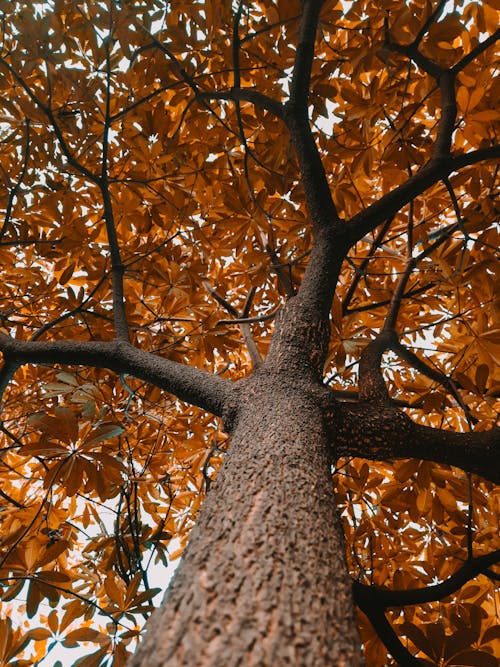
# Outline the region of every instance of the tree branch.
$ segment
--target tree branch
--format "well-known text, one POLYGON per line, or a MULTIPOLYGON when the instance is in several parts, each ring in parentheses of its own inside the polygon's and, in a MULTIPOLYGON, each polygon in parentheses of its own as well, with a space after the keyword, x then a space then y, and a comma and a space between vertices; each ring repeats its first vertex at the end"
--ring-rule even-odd
POLYGON ((303 4, 303 11, 299 31, 299 39, 290 88, 290 97, 285 106, 285 119, 297 157, 309 215, 313 228, 330 227, 335 223, 339 223, 340 219, 335 207, 321 158, 312 133, 309 121, 308 106, 311 72, 314 55, 314 48, 322 0, 306 0, 303 4))
POLYGON ((454 155, 449 173, 456 171, 466 166, 470 166, 481 161, 500 158, 500 144, 496 144, 488 147, 472 151, 459 155, 454 155))
POLYGON ((61 131, 60 127, 55 118, 52 109, 41 101, 33 92, 19 73, 7 62, 3 56, 0 56, 0 63, 8 70, 30 99, 45 115, 50 122, 53 128, 62 150, 70 166, 80 173, 86 176, 91 182, 96 183, 98 177, 77 160, 70 150, 61 131))
MULTIPOLYGON (((408 247, 408 257, 405 269, 398 280, 391 298, 382 329, 375 339, 366 346, 361 355, 359 365, 359 395, 361 400, 375 401, 390 404, 390 400, 380 367, 383 353, 389 348, 427 375, 429 375, 428 368, 418 357, 402 346, 399 341, 396 329, 397 320, 408 282, 412 272, 422 260, 430 256, 434 250, 444 243, 458 227, 451 224, 448 229, 424 250, 416 256, 412 257, 412 246, 408 247)), ((449 390, 469 418, 468 411, 452 381, 436 371, 432 377, 449 390)))
POLYGON ((437 182, 446 178, 453 172, 484 160, 500 158, 500 145, 494 145, 489 147, 450 157, 429 162, 405 182, 353 217, 346 225, 349 231, 350 242, 351 246, 377 227, 389 217, 396 214, 401 208, 420 195, 437 182))
POLYGON ((349 306, 356 290, 360 280, 364 273, 371 259, 382 243, 386 233, 392 224, 393 218, 389 218, 378 232, 376 237, 373 241, 369 250, 359 266, 354 266, 355 274, 350 284, 346 295, 342 303, 342 313, 344 316, 349 312, 349 306))
MULTIPOLYGON (((212 288, 208 282, 204 280, 203 284, 207 290, 220 305, 235 318, 235 324, 238 324, 245 344, 247 348, 251 361, 254 367, 258 367, 263 361, 262 357, 257 347, 253 337, 250 325, 246 316, 250 307, 256 288, 252 288, 248 297, 244 308, 241 313, 235 308, 225 299, 218 294, 216 290, 212 288)), ((230 321, 231 325, 234 322, 230 321)))
POLYGON ((459 570, 441 583, 414 589, 407 589, 395 590, 354 582, 353 587, 355 599, 367 600, 384 608, 423 604, 444 599, 456 592, 465 584, 479 574, 486 572, 490 566, 500 562, 500 548, 490 553, 467 560, 459 570))
POLYGON ((121 340, 129 341, 128 325, 124 305, 124 297, 123 280, 124 268, 121 259, 108 184, 108 141, 111 122, 110 104, 111 100, 111 70, 109 44, 106 44, 106 83, 105 104, 101 174, 97 175, 93 173, 76 158, 68 145, 54 114, 51 104, 51 88, 50 71, 47 69, 47 80, 49 93, 47 105, 43 103, 31 89, 24 80, 4 58, 0 56, 0 61, 18 82, 35 105, 43 112, 50 123, 59 142, 62 151, 68 162, 75 170, 98 186, 101 192, 103 203, 103 214, 108 240, 112 269, 111 269, 113 304, 113 315, 116 334, 121 340))
POLYGON ((437 5, 434 11, 430 15, 420 30, 412 44, 417 49, 423 38, 430 28, 433 23, 438 20, 446 4, 447 0, 440 0, 437 5))
MULTIPOLYGON (((496 145, 460 156, 451 156, 450 153, 457 112, 455 85, 456 74, 500 37, 500 29, 482 42, 452 68, 445 70, 418 51, 418 45, 427 27, 427 22, 411 45, 401 45, 391 42, 388 31, 386 31, 386 48, 405 55, 431 76, 438 82, 441 94, 441 114, 438 125, 437 134, 430 161, 405 182, 352 218, 349 224, 352 245, 378 226, 384 220, 398 212, 402 207, 414 199, 438 181, 447 179, 451 172, 484 159, 496 158, 500 157, 500 146, 496 145)), ((434 14, 429 21, 434 20, 434 14)))
MULTIPOLYGON (((390 305, 392 299, 387 299, 377 302, 370 302, 359 306, 345 309, 345 314, 364 312, 374 310, 385 306, 390 305)), ((417 288, 411 289, 402 296, 402 299, 410 299, 413 297, 423 293, 435 286, 435 282, 430 282, 417 288)))
POLYGON ((385 616, 385 609, 389 607, 399 607, 425 603, 442 599, 454 593, 468 581, 487 569, 491 565, 497 562, 500 558, 500 549, 489 554, 469 560, 453 575, 443 582, 439 584, 411 590, 392 590, 364 584, 360 582, 353 582, 353 596, 356 603, 368 618, 379 637, 393 657, 399 664, 405 667, 418 667, 423 664, 419 659, 413 656, 403 644, 385 616))
POLYGON ((469 419, 468 409, 458 391, 459 385, 452 379, 448 377, 434 368, 428 365, 413 352, 400 343, 397 339, 391 343, 391 349, 401 358, 422 374, 438 383, 450 393, 455 399, 469 419))
POLYGON ((338 405, 338 417, 332 416, 332 442, 336 456, 352 456, 381 461, 388 461, 406 458, 415 458, 458 467, 465 471, 477 474, 494 483, 500 483, 500 469, 498 462, 500 455, 500 429, 496 428, 488 431, 478 432, 455 432, 436 429, 415 423, 404 413, 393 407, 367 403, 356 405, 344 403, 338 405))
POLYGON ((290 87, 290 91, 289 106, 294 109, 306 119, 308 118, 308 98, 309 94, 312 65, 314 58, 314 51, 316 35, 321 7, 324 3, 324 0, 306 0, 302 2, 303 10, 299 30, 299 40, 297 46, 295 59, 290 87))
POLYGON ((125 309, 124 290, 124 267, 121 257, 108 181, 109 132, 111 127, 111 69, 109 40, 105 40, 106 60, 106 81, 105 104, 104 123, 102 143, 102 153, 101 174, 98 183, 102 196, 104 217, 111 261, 112 296, 113 306, 113 318, 116 337, 130 343, 129 328, 125 309))
POLYGON ((277 276, 279 284, 281 285, 287 298, 295 297, 296 291, 293 282, 292 272, 291 270, 292 262, 286 263, 281 262, 277 252, 269 241, 265 240, 264 246, 272 261, 270 268, 274 270, 277 276))
POLYGON ((284 112, 283 105, 279 102, 260 92, 256 89, 250 88, 234 88, 228 91, 197 92, 197 99, 204 100, 223 100, 239 102, 243 101, 248 102, 260 108, 269 112, 280 119, 284 120, 284 112))
POLYGON ((388 651, 401 667, 423 667, 423 663, 417 658, 413 656, 400 640, 385 615, 383 608, 373 603, 367 596, 363 597, 353 586, 353 594, 355 602, 368 618, 379 638, 385 646, 388 651))
MULTIPOLYGON (((26 118, 25 123, 26 130, 25 133, 25 146, 23 152, 23 161, 20 174, 14 186, 10 189, 7 204, 5 210, 4 220, 0 232, 0 241, 2 241, 10 222, 13 204, 22 183, 25 177, 30 156, 30 120, 26 118)), ((10 180, 7 176, 6 180, 10 180)))
POLYGON ((455 80, 456 76, 453 71, 446 71, 441 74, 438 79, 441 96, 441 115, 439 120, 437 134, 431 158, 431 162, 435 160, 441 160, 448 157, 450 153, 452 141, 452 137, 455 125, 457 110, 455 91, 455 80))
POLYGON ((146 381, 172 394, 181 400, 199 407, 221 417, 233 394, 231 382, 194 367, 175 362, 145 351, 139 350, 125 341, 62 341, 46 342, 17 340, 0 332, 0 349, 7 365, 14 364, 18 366, 28 363, 40 364, 83 365, 111 370, 117 373, 125 373, 146 381))
POLYGON ((468 54, 462 58, 459 62, 454 65, 452 69, 455 74, 463 70, 474 59, 497 41, 500 39, 500 27, 491 35, 483 41, 478 43, 474 49, 468 54))
POLYGON ((400 665, 417 667, 422 664, 420 660, 414 657, 402 643, 385 615, 385 608, 421 604, 444 599, 457 591, 466 583, 481 573, 488 575, 489 567, 500 560, 500 549, 491 553, 467 560, 457 572, 441 583, 420 588, 405 590, 393 590, 353 581, 353 598, 361 610, 365 613, 379 637, 393 657, 400 665))
POLYGON ((380 404, 388 404, 390 401, 386 385, 381 370, 381 364, 383 353, 390 347, 395 334, 391 331, 382 330, 363 350, 360 356, 359 365, 359 397, 361 401, 371 401, 380 404))

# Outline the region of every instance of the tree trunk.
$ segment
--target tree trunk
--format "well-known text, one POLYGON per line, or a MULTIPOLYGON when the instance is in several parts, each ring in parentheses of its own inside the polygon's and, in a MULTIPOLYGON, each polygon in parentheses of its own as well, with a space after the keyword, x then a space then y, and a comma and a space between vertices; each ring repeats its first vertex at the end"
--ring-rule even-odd
POLYGON ((182 562, 168 591, 162 608, 153 615, 144 641, 131 662, 131 667, 237 667, 280 667, 286 665, 297 667, 356 667, 361 665, 360 642, 354 616, 350 580, 346 565, 341 523, 335 508, 327 438, 317 397, 318 390, 309 392, 308 385, 271 375, 262 369, 241 384, 241 401, 232 430, 232 445, 216 481, 205 502, 182 562))

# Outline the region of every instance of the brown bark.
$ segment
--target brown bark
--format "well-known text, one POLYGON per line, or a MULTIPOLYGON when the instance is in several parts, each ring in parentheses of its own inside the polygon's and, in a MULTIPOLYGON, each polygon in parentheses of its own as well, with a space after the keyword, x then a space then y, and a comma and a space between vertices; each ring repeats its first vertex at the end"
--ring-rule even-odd
POLYGON ((219 667, 278 667, 286 665, 297 667, 354 667, 361 665, 360 642, 354 618, 350 578, 346 567, 341 523, 336 512, 331 480, 328 442, 317 397, 319 385, 301 385, 284 375, 272 374, 262 367, 248 380, 239 384, 241 400, 233 428, 231 449, 201 512, 183 560, 166 597, 165 606, 154 615, 143 643, 130 663, 132 667, 186 666, 219 667))
POLYGON ((436 429, 415 423, 403 412, 394 407, 375 405, 367 403, 345 404, 333 411, 331 418, 333 432, 332 441, 336 456, 353 456, 378 461, 391 461, 406 458, 415 458, 458 467, 465 471, 474 473, 496 484, 500 483, 500 469, 498 465, 500 449, 500 429, 496 428, 488 431, 478 432, 455 432, 436 429))

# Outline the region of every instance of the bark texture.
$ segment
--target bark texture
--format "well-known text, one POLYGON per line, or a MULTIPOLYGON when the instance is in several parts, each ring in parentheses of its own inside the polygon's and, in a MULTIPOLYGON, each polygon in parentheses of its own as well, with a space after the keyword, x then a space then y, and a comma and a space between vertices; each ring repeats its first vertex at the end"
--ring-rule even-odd
POLYGON ((351 584, 346 568, 342 529, 335 507, 332 485, 328 440, 318 399, 319 385, 300 385, 288 376, 268 372, 262 367, 250 379, 240 383, 241 400, 233 426, 231 449, 201 512, 185 555, 166 597, 165 606, 154 615, 144 641, 131 662, 131 667, 187 666, 220 667, 278 667, 286 665, 297 667, 355 667, 361 664, 359 637, 353 615, 351 584))
POLYGON ((367 403, 354 405, 334 405, 328 408, 324 418, 331 420, 332 444, 336 456, 354 456, 379 461, 392 461, 405 458, 415 458, 458 467, 465 471, 473 473, 497 484, 500 483, 500 429, 496 428, 488 431, 474 432, 457 432, 435 429, 414 422, 404 413, 394 406, 367 403))

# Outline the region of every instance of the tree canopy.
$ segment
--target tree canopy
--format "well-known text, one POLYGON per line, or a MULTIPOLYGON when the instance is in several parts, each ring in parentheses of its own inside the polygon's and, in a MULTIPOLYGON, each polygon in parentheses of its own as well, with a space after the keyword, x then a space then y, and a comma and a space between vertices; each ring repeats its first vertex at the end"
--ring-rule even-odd
POLYGON ((351 440, 339 450, 332 481, 340 507, 366 662, 371 667, 394 665, 413 654, 425 665, 496 667, 500 640, 498 584, 498 433, 494 429, 499 407, 500 326, 498 319, 498 167, 499 149, 498 0, 447 3, 289 0, 143 0, 48 0, 40 3, 0 0, 0 326, 2 412, 0 424, 0 665, 33 665, 59 642, 71 647, 89 641, 77 666, 124 665, 159 592, 149 584, 148 572, 155 561, 165 564, 181 555, 200 508, 230 444, 223 427, 220 391, 252 373, 266 358, 280 308, 315 280, 315 308, 330 314, 330 329, 319 332, 327 350, 322 379, 336 401, 347 407, 344 427, 351 440), (377 419, 388 412, 395 432, 408 434, 403 447, 377 419), (360 431, 358 417, 373 413, 372 432, 360 431), (316 253, 315 239, 329 238, 329 254, 316 253))

